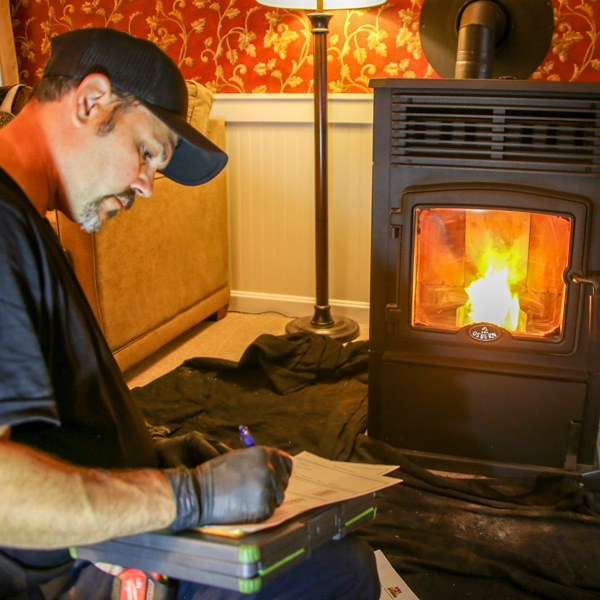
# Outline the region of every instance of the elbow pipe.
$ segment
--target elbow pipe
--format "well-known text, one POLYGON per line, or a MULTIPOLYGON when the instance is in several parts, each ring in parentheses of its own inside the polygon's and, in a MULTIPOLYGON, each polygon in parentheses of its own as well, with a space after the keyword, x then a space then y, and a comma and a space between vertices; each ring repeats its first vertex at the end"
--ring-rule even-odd
POLYGON ((491 0, 477 0, 466 6, 460 18, 457 55, 455 71, 455 79, 488 79, 492 76, 495 46, 505 35, 507 28, 507 18, 502 8, 495 2, 491 0))

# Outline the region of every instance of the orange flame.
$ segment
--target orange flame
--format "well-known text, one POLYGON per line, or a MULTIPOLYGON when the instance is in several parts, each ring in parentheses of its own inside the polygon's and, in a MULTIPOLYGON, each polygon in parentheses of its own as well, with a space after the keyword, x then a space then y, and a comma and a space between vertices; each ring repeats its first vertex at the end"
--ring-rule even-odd
POLYGON ((459 309, 458 316, 463 325, 474 323, 489 323, 506 329, 510 331, 524 331, 527 317, 520 307, 519 294, 514 289, 525 274, 526 269, 521 244, 509 244, 500 249, 485 234, 485 249, 480 251, 474 260, 478 273, 485 273, 473 281, 465 290, 469 298, 466 304, 459 309))
POLYGON ((512 294, 508 282, 509 270, 507 266, 497 272, 490 265, 484 277, 474 281, 466 290, 469 300, 466 305, 468 312, 469 322, 474 323, 486 322, 505 328, 511 331, 516 331, 519 324, 519 310, 520 312, 518 293, 512 294))

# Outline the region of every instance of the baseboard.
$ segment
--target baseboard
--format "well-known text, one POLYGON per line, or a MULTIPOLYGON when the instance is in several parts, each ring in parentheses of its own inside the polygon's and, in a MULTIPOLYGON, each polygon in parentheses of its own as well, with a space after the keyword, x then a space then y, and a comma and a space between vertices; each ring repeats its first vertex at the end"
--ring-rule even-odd
MULTIPOLYGON (((276 312, 292 317, 300 317, 313 315, 315 299, 308 297, 258 293, 232 290, 231 295, 229 309, 233 311, 251 313, 276 312)), ((333 316, 347 317, 361 324, 369 324, 370 305, 366 302, 362 302, 330 299, 330 304, 333 316)))

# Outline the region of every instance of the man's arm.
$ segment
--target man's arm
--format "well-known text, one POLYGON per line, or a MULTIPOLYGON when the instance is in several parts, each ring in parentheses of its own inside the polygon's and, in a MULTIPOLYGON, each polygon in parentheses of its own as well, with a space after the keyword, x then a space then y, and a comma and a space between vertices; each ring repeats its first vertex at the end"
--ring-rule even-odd
POLYGON ((93 543, 111 538, 166 528, 174 521, 176 509, 170 486, 162 472, 153 469, 109 471, 76 467, 47 456, 30 448, 9 441, 10 427, 0 427, 0 545, 24 548, 62 548, 78 544, 93 543))
POLYGON ((176 530, 208 524, 251 522, 268 518, 283 501, 292 468, 292 460, 289 455, 273 448, 257 447, 229 452, 191 469, 182 466, 164 470, 103 470, 78 467, 60 461, 22 445, 11 442, 8 438, 9 428, 0 429, 0 545, 22 548, 56 548, 97 542, 112 538, 165 528, 176 530))

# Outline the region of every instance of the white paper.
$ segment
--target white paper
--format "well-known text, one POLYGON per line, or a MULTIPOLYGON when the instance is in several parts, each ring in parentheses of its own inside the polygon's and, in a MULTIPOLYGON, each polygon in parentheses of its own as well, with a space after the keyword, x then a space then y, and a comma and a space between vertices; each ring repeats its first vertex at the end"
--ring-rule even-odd
POLYGON ((391 565, 380 549, 375 552, 377 567, 381 588, 380 600, 387 600, 397 598, 401 600, 419 600, 417 596, 412 592, 408 586, 397 573, 391 565))
POLYGON ((345 500, 351 499, 370 494, 400 482, 401 480, 384 476, 399 467, 395 466, 340 462, 328 460, 304 451, 293 458, 293 470, 283 502, 269 519, 261 523, 223 526, 219 525, 204 527, 200 530, 209 533, 251 533, 276 526, 308 510, 345 500))

